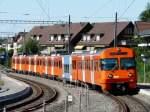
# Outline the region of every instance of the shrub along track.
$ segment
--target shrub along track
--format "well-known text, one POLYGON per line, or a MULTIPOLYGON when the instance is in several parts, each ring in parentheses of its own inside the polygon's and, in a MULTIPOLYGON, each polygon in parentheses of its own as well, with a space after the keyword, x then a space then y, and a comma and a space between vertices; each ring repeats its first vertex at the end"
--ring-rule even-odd
POLYGON ((27 79, 25 79, 11 75, 10 73, 9 76, 9 77, 14 78, 18 80, 22 81, 28 84, 32 87, 33 93, 31 96, 23 100, 19 101, 16 103, 8 105, 6 105, 6 110, 9 111, 16 111, 23 112, 27 111, 26 112, 35 110, 41 108, 43 106, 43 102, 45 102, 45 104, 48 104, 54 101, 57 96, 57 94, 56 90, 40 83, 35 82, 27 79))

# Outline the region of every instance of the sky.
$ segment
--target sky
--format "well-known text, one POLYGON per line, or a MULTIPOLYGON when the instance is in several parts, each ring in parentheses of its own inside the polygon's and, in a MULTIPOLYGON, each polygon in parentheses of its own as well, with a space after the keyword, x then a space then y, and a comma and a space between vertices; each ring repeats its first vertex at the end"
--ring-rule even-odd
MULTIPOLYGON (((139 19, 139 15, 145 8, 148 2, 150 2, 149 0, 0 0, 0 20, 40 20, 61 21, 68 21, 68 15, 70 14, 71 18, 71 22, 97 22, 114 21, 115 19, 115 12, 119 13, 118 14, 118 21, 136 21, 139 19)), ((31 29, 34 25, 28 24, 4 24, 0 23, 0 34, 1 36, 7 34, 2 34, 1 32, 12 32, 16 33, 22 31, 30 31, 31 29)))

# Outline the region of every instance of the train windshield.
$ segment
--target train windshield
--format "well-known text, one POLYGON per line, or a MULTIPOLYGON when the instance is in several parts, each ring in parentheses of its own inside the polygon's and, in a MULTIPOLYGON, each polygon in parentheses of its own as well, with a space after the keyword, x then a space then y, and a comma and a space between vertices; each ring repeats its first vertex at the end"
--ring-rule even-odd
POLYGON ((116 58, 113 58, 109 59, 101 59, 101 65, 100 63, 101 67, 101 70, 117 70, 118 68, 118 62, 116 58))
POLYGON ((136 67, 135 59, 133 58, 122 58, 121 61, 121 69, 132 69, 136 67))

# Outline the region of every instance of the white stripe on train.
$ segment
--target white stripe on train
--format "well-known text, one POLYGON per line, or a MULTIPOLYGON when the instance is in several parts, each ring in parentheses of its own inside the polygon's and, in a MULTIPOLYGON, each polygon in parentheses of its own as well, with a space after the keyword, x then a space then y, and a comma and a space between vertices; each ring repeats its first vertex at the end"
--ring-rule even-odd
POLYGON ((85 81, 85 65, 84 56, 82 56, 82 79, 84 83, 85 81))

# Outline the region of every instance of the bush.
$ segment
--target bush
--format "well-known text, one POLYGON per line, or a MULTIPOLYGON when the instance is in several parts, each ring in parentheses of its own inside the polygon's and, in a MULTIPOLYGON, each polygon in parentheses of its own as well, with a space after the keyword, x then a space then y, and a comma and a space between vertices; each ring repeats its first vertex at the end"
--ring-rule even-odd
MULTIPOLYGON (((141 54, 143 54, 149 57, 150 59, 150 50, 147 48, 138 47, 134 48, 134 49, 136 53, 136 57, 137 69, 138 78, 138 82, 143 82, 144 80, 144 63, 142 59, 141 54)), ((150 66, 150 62, 149 58, 146 62, 145 66, 146 76, 146 82, 150 82, 150 68, 149 70, 150 66)))

